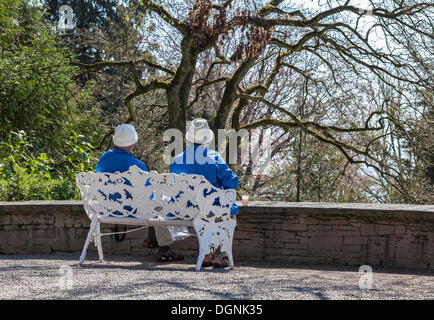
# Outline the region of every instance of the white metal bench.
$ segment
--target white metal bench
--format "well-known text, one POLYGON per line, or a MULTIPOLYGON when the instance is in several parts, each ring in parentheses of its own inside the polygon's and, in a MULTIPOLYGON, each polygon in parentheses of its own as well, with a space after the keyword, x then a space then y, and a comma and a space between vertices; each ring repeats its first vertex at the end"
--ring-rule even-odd
POLYGON ((231 208, 236 198, 236 190, 223 190, 215 187, 201 175, 174 174, 168 173, 145 172, 133 165, 127 172, 119 173, 96 173, 92 172, 80 173, 76 176, 76 183, 81 192, 85 210, 91 222, 90 229, 82 251, 79 263, 83 264, 89 244, 93 239, 98 250, 99 258, 103 262, 103 254, 101 238, 100 224, 105 223, 144 226, 164 225, 171 226, 187 226, 195 228, 199 243, 199 254, 195 270, 199 271, 205 256, 213 248, 221 247, 221 251, 227 254, 229 261, 230 268, 233 268, 232 244, 236 221, 230 214, 231 208))

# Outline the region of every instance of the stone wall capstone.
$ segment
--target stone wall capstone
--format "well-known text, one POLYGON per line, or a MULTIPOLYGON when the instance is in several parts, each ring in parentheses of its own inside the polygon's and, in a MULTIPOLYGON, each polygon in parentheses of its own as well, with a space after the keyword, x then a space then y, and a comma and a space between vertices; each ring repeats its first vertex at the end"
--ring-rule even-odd
MULTIPOLYGON (((434 206, 366 204, 261 202, 253 201, 244 207, 239 203, 240 213, 238 217, 233 246, 234 259, 251 260, 277 260, 292 263, 304 263, 362 265, 429 269, 434 270, 434 206)), ((84 244, 89 228, 90 222, 80 201, 29 201, 25 202, 0 202, 0 254, 23 254, 50 253, 56 251, 77 252, 77 260, 84 244)), ((143 229, 138 231, 127 233, 124 240, 120 242, 115 240, 113 235, 103 236, 103 253, 139 255, 155 255, 155 249, 143 248, 143 240, 147 234, 147 230, 143 229)), ((172 245, 174 250, 188 256, 198 256, 198 240, 193 236, 172 245)), ((103 224, 100 230, 104 233, 113 232, 113 225, 103 224)), ((95 246, 91 244, 88 251, 96 251, 95 246)), ((129 226, 128 231, 138 227, 129 226)))

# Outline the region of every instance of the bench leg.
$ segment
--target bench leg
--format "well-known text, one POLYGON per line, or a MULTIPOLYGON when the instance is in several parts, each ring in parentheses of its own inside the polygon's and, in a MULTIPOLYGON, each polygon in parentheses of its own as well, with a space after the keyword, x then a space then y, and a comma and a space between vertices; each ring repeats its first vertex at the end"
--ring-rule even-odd
POLYGON ((222 252, 226 252, 229 262, 230 269, 233 269, 234 265, 233 257, 232 252, 232 247, 235 225, 236 227, 236 221, 232 220, 228 221, 221 226, 216 226, 200 220, 194 220, 193 225, 197 235, 199 242, 199 254, 196 267, 196 271, 200 270, 202 263, 206 254, 210 252, 211 246, 215 248, 221 247, 222 252))
POLYGON ((230 270, 234 268, 233 253, 232 255, 233 241, 235 228, 236 224, 236 220, 234 220, 233 224, 232 222, 229 228, 230 232, 229 241, 229 245, 226 251, 228 257, 230 270))
POLYGON ((231 251, 227 252, 228 259, 229 261, 229 265, 230 269, 233 269, 234 265, 233 257, 232 253, 232 249, 231 251))
POLYGON ((96 233, 94 237, 95 243, 96 247, 97 246, 99 258, 99 261, 103 263, 104 259, 102 247, 101 233, 100 226, 100 222, 98 221, 96 229, 96 233))
POLYGON ((200 271, 202 264, 206 254, 204 251, 200 250, 200 251, 197 262, 195 270, 198 271, 200 271))
POLYGON ((96 228, 98 224, 98 218, 96 214, 93 217, 90 227, 89 233, 88 234, 80 257, 79 264, 82 265, 85 259, 86 255, 87 249, 91 241, 94 234, 96 228))
POLYGON ((207 238, 207 235, 202 228, 203 228, 203 222, 201 221, 193 221, 193 226, 196 232, 197 237, 199 244, 199 253, 195 270, 200 271, 202 264, 206 254, 210 252, 210 244, 207 238))

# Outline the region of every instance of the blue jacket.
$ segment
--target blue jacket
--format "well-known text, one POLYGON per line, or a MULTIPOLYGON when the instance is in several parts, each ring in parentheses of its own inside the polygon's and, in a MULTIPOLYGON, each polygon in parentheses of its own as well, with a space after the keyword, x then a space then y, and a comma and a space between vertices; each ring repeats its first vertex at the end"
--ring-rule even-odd
POLYGON ((118 171, 123 172, 128 171, 130 166, 135 165, 144 171, 148 172, 148 169, 144 163, 139 160, 130 153, 126 151, 119 149, 115 148, 106 152, 100 158, 96 168, 96 172, 108 172, 113 173, 118 171))
MULTIPOLYGON (((202 175, 214 186, 218 188, 229 189, 238 189, 239 180, 235 173, 231 170, 218 152, 211 150, 199 145, 194 145, 189 147, 182 153, 174 157, 174 158, 170 166, 170 172, 179 174, 181 173, 202 175)), ((238 215, 238 208, 235 202, 231 209, 231 215, 238 215)))
MULTIPOLYGON (((130 166, 135 165, 144 171, 148 172, 148 169, 145 164, 132 155, 131 153, 120 149, 115 148, 106 152, 100 158, 96 168, 96 172, 105 172, 109 173, 120 172, 125 172, 129 170, 130 166)), ((120 193, 108 194, 108 195, 100 191, 99 191, 103 196, 108 197, 114 201, 118 201, 121 197, 120 193)), ((124 206, 124 210, 131 211, 131 213, 128 217, 135 218, 134 214, 138 211, 128 206, 124 206)), ((112 215, 121 215, 120 212, 115 211, 112 215)), ((131 185, 129 181, 127 180, 124 182, 131 185)))

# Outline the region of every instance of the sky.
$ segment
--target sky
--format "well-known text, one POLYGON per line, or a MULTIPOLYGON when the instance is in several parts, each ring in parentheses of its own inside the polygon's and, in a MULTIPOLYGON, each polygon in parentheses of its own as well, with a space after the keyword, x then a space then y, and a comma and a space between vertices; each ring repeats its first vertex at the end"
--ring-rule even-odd
MULTIPOLYGON (((319 8, 318 3, 324 3, 327 1, 323 0, 291 0, 290 2, 298 5, 303 6, 306 8, 319 8)), ((370 8, 370 1, 368 0, 352 0, 354 1, 350 1, 350 5, 358 6, 362 8, 370 8)))

